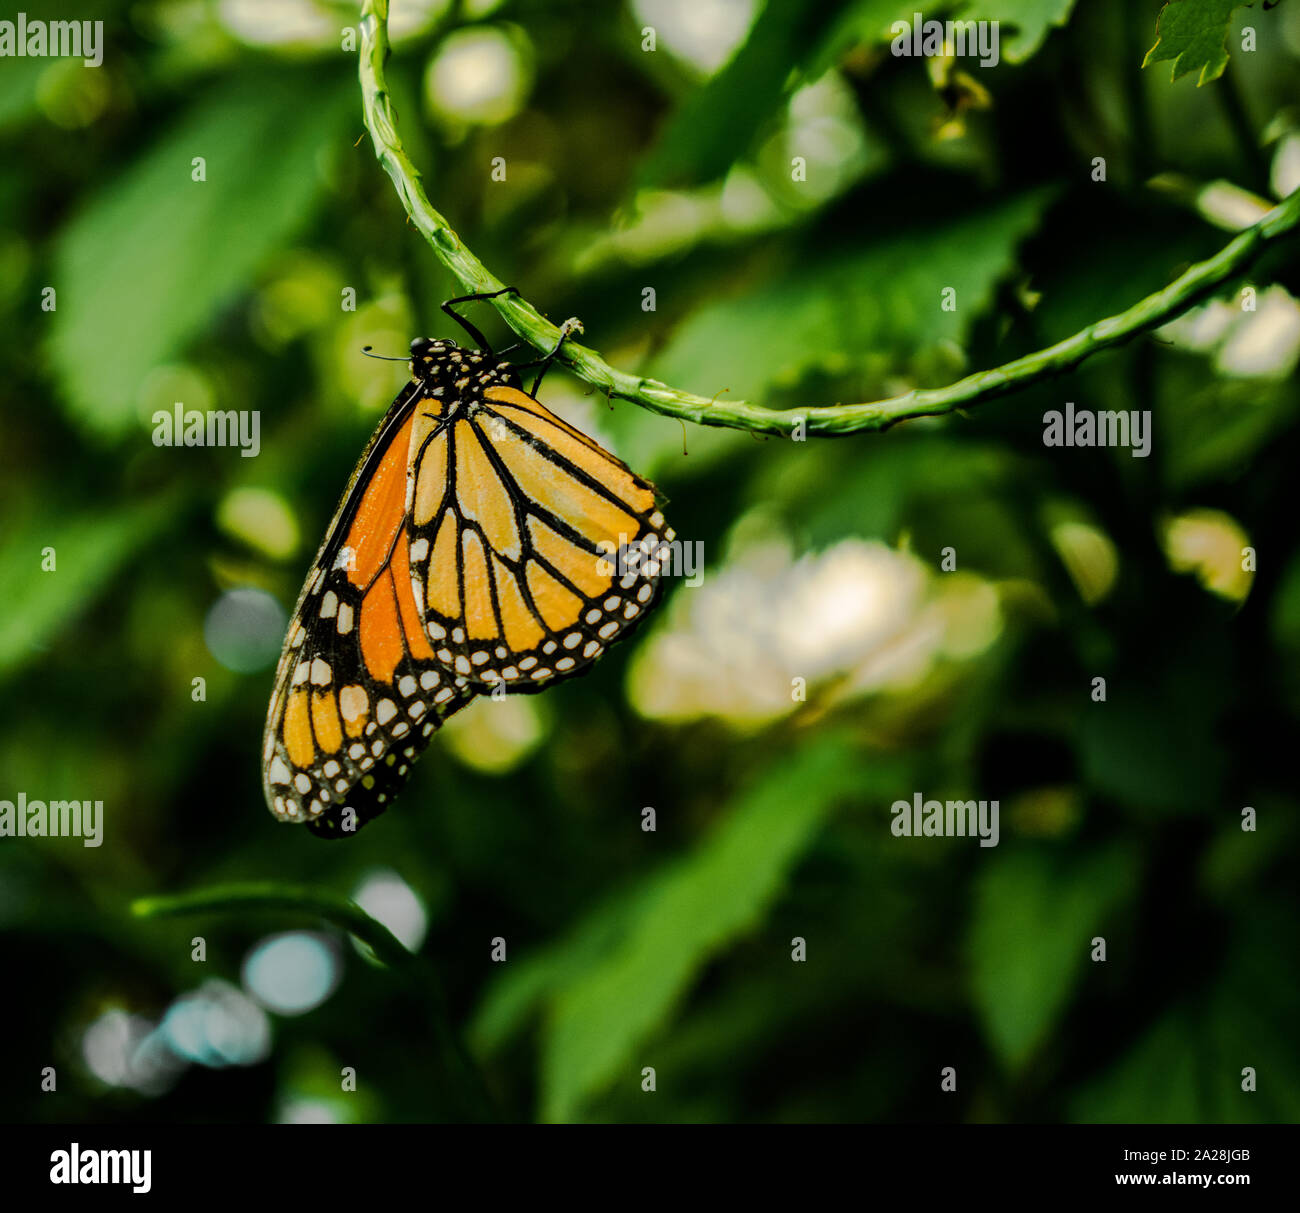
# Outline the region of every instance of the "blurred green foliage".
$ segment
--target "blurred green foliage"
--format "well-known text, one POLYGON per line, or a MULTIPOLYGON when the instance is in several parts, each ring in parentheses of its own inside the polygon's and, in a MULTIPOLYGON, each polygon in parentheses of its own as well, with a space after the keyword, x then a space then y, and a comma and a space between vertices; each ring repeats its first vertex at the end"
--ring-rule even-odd
MULTIPOLYGON (((104 67, 8 59, 0 73, 0 398, 3 409, 0 797, 102 799, 105 842, 0 837, 0 920, 9 1017, 0 1117, 49 1121, 458 1119, 463 1108, 442 1083, 440 1024, 463 1033, 503 1118, 596 1121, 1297 1120, 1297 793, 1289 742, 1300 714, 1300 540, 1295 529, 1297 256, 1283 248, 1185 323, 975 413, 910 423, 874 437, 788 443, 682 426, 549 377, 544 398, 659 483, 678 534, 704 546, 703 585, 675 584, 663 610, 589 676, 526 702, 475 705, 436 738, 397 805, 353 839, 332 846, 272 821, 261 802, 257 761, 271 672, 236 673, 209 644, 204 622, 227 590, 259 589, 288 608, 359 450, 406 373, 360 352, 399 354, 416 333, 454 336, 437 305, 459 291, 406 220, 362 133, 348 5, 103 4, 104 67), (238 988, 243 958, 266 934, 308 925, 332 938, 343 983, 304 1015, 271 1014, 269 1053, 247 1065, 188 1064, 151 1087, 123 1079, 144 1046, 121 1043, 115 1081, 96 1024, 158 1026, 178 1000, 216 979, 238 988), (357 895, 378 872, 400 879, 425 911, 419 961, 438 974, 450 1008, 366 962, 335 918, 251 905, 238 914, 133 920, 133 899, 255 879, 357 895), (1153 412, 1153 453, 1043 447, 1042 416, 1065 403, 1153 412), (923 796, 1000 801, 1000 845, 891 835, 891 803, 923 796), (153 413, 184 407, 259 411, 262 449, 155 447, 153 413)), ((1221 178, 1259 190, 1237 113, 1211 83, 1140 66, 1155 41, 1155 7, 1110 0, 953 0, 926 13, 1003 21, 1000 66, 891 56, 889 25, 913 3, 721 3, 692 23, 687 2, 395 4, 390 77, 404 140, 435 203, 488 266, 556 319, 576 314, 610 361, 705 394, 727 391, 784 406, 862 400, 1008 361, 1130 304, 1227 239, 1206 187, 1221 178)), ((1248 12, 1259 49, 1232 55, 1233 74, 1279 193, 1296 187, 1300 10, 1228 7, 1230 48, 1248 12)))

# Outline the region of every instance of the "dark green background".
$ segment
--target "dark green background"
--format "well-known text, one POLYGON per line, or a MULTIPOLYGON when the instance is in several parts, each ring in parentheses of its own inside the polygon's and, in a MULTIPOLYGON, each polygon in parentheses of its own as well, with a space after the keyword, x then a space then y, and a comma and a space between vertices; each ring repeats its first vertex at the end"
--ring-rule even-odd
MULTIPOLYGON (((105 1086, 82 1063, 85 1027, 114 1007, 151 1019, 207 979, 238 984, 242 956, 267 933, 320 921, 265 912, 140 922, 126 913, 134 897, 273 878, 347 895, 376 867, 399 872, 431 915, 420 957, 434 968, 506 1119, 1294 1121, 1298 1117, 1295 719, 1300 707, 1300 600, 1294 375, 1228 373, 1214 352, 1161 333, 980 410, 864 436, 799 444, 687 427, 555 378, 543 393, 659 484, 679 535, 704 544, 705 586, 675 586, 657 618, 593 672, 530 703, 536 743, 483 770, 497 737, 487 704, 454 740, 437 737, 396 807, 349 842, 331 845, 273 821, 261 801, 257 756, 272 670, 233 673, 205 645, 203 619, 224 590, 258 586, 290 606, 347 474, 404 370, 360 356, 363 343, 397 354, 415 333, 453 335, 436 305, 460 290, 407 221, 363 134, 354 54, 339 49, 347 5, 306 46, 256 46, 221 23, 217 5, 105 4, 85 12, 106 22, 104 66, 0 60, 0 519, 0 796, 103 799, 106 842, 0 838, 1 1116, 17 1121, 273 1120, 305 1098, 345 1120, 438 1120, 463 1114, 438 1076, 430 1002, 346 948, 342 986, 307 1016, 273 1019, 270 1059, 252 1067, 190 1067, 156 1097, 105 1086), (627 677, 748 549, 773 538, 805 552, 907 550, 956 630, 970 602, 995 603, 996 630, 970 652, 933 651, 913 679, 852 691, 833 651, 789 712, 747 727, 711 713, 647 720, 627 677), (1002 843, 892 838, 888 805, 915 793, 1000 800, 1002 843), (1044 448, 1042 414, 1063 405, 1153 410, 1153 454, 1044 448), (174 403, 261 411, 262 453, 155 448, 150 413, 174 403), (1211 510, 1206 577, 1172 568, 1162 539, 1171 518, 1211 510), (231 492, 262 490, 250 520, 230 522, 231 492), (1241 541, 1259 553, 1255 577, 1232 580, 1241 541), (1227 596, 1202 583, 1217 569, 1236 586, 1227 596), (341 1067, 356 1067, 358 1093, 339 1093, 341 1067), (939 1092, 943 1066, 957 1067, 957 1093, 939 1092), (494 936, 508 939, 508 963, 489 962, 494 936), (206 964, 189 960, 193 935, 208 939, 206 964), (298 543, 270 541, 287 515, 298 543)), ((934 80, 935 65, 891 56, 881 35, 901 4, 769 4, 729 66, 710 78, 674 53, 666 17, 656 52, 641 50, 643 18, 620 5, 522 1, 449 15, 398 42, 389 70, 403 136, 435 203, 485 263, 557 321, 576 314, 607 358, 709 396, 720 390, 786 407, 873 398, 1010 360, 1127 306, 1230 238, 1196 204, 1219 178, 1268 198, 1268 165, 1295 124, 1300 5, 1237 10, 1260 38, 1217 82, 1140 65, 1155 36, 1156 3, 982 0, 966 12, 1004 20, 1001 66, 934 80), (523 104, 502 123, 463 122, 429 110, 424 71, 457 27, 496 31, 524 72, 523 104), (790 181, 789 158, 803 154, 809 182, 790 181)), ((1294 244, 1270 256, 1245 285, 1298 290, 1294 244)), ((773 602, 759 592, 735 599, 736 627, 763 636, 773 602)), ((732 690, 772 696, 760 662, 732 690)))

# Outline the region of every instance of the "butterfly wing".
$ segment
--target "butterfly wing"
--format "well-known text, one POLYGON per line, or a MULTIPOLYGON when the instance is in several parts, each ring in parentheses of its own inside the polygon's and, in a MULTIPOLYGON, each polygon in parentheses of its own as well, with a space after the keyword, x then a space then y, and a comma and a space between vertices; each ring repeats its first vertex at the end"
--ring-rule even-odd
POLYGON ((315 833, 336 836, 348 833, 384 810, 441 721, 470 701, 462 682, 435 659, 413 599, 405 515, 406 479, 418 386, 413 382, 398 396, 361 458, 298 600, 278 669, 264 736, 263 785, 269 809, 283 821, 307 822, 315 833))
POLYGON ((485 389, 480 402, 444 421, 441 405, 416 408, 407 498, 412 588, 437 660, 450 672, 476 686, 505 683, 507 690, 536 691, 549 682, 584 672, 611 644, 626 634, 654 604, 674 536, 657 507, 655 489, 597 443, 570 426, 518 387, 498 383, 485 389))

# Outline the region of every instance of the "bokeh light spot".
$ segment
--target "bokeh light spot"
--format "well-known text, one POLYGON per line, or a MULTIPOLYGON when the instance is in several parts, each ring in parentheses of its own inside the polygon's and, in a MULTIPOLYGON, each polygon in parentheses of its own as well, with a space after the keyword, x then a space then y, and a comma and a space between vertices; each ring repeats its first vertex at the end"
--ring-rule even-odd
POLYGON ((424 940, 428 924, 428 916, 423 902, 410 886, 392 869, 379 869, 368 874, 354 892, 353 899, 362 909, 386 927, 408 950, 416 951, 424 940))
POLYGON ((433 111, 443 117, 459 121, 493 125, 506 121, 518 112, 526 99, 529 82, 529 72, 518 45, 500 29, 484 28, 461 31, 446 38, 429 64, 425 80, 426 96, 433 111))
POLYGON ((246 957, 242 972, 245 989, 263 1006, 282 1015, 299 1015, 311 1010, 325 1001, 337 986, 341 976, 341 966, 338 954, 331 942, 323 936, 307 932, 287 932, 264 939, 246 957))
POLYGON ((253 673, 270 667, 278 658, 287 622, 286 614, 276 599, 265 591, 247 587, 226 591, 209 610, 204 626, 204 635, 210 654, 221 666, 238 673, 253 673))

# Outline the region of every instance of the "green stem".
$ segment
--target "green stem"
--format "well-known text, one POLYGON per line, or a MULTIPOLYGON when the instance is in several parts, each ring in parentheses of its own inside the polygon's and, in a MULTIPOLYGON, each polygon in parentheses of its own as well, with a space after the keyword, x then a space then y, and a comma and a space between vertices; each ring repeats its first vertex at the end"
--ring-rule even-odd
MULTIPOLYGON (((595 350, 567 340, 559 360, 579 377, 613 397, 626 399, 656 413, 701 424, 788 436, 801 424, 807 434, 831 436, 882 431, 901 421, 966 409, 1071 370, 1096 353, 1122 344, 1173 319, 1241 274, 1270 245, 1290 235, 1300 223, 1300 191, 1295 192, 1210 259, 1194 264, 1174 282, 1119 313, 1097 321, 1065 340, 992 369, 973 374, 941 389, 918 389, 880 401, 779 411, 744 401, 717 401, 611 367, 595 350)), ((392 179, 407 214, 441 260, 469 292, 492 292, 506 286, 483 265, 430 202, 398 135, 384 72, 389 46, 387 27, 388 0, 364 0, 360 25, 360 79, 365 120, 378 160, 392 179)), ((514 332, 544 352, 554 347, 560 332, 525 299, 511 294, 491 301, 514 332)))
POLYGON ((235 914, 263 911, 324 919, 363 942, 381 963, 408 978, 427 1001, 431 1011, 439 1060, 445 1078, 459 1088, 459 1099, 470 1117, 481 1122, 495 1120, 492 1104, 480 1074, 452 1025, 441 984, 429 963, 411 953, 391 932, 352 901, 320 890, 274 882, 243 882, 222 885, 183 894, 136 899, 130 906, 131 915, 142 919, 204 913, 235 914))

